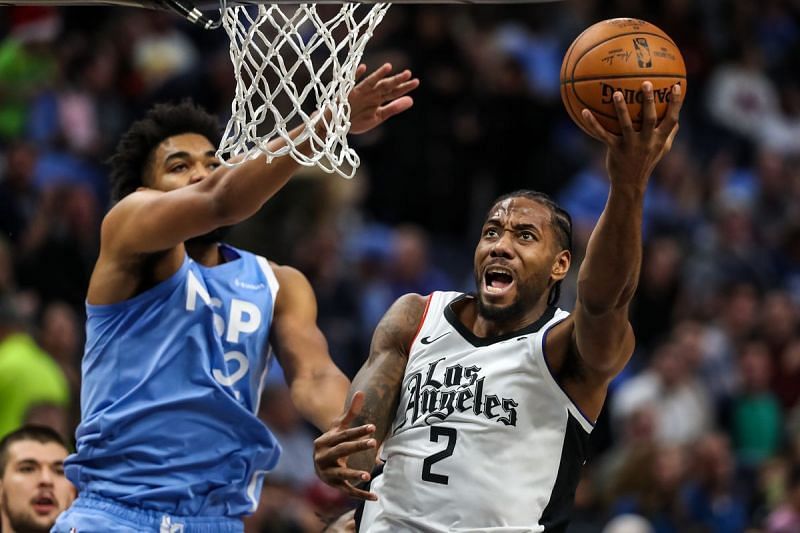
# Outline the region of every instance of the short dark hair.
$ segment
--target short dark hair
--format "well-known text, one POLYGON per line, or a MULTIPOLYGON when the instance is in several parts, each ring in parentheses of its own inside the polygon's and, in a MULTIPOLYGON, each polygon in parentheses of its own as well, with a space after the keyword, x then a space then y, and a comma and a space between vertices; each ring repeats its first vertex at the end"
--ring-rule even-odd
MULTIPOLYGON (((544 193, 527 189, 521 189, 503 195, 497 198, 491 205, 490 211, 487 214, 487 219, 496 205, 507 200, 520 197, 529 199, 542 205, 550 211, 551 215, 551 225, 557 237, 562 250, 572 251, 572 219, 568 212, 558 205, 551 197, 544 193)), ((560 289, 561 281, 557 281, 553 286, 548 297, 548 305, 556 305, 560 296, 560 289)))
POLYGON ((12 443, 29 440, 45 444, 52 442, 59 444, 66 450, 68 450, 66 443, 60 435, 50 427, 29 424, 25 425, 6 435, 0 441, 0 476, 4 475, 8 460, 8 451, 12 443))
POLYGON ((143 185, 143 178, 155 150, 165 139, 179 134, 194 133, 205 136, 214 146, 219 146, 221 136, 218 119, 188 99, 176 104, 158 104, 148 111, 144 118, 134 123, 120 139, 115 154, 109 159, 112 202, 117 202, 143 185))

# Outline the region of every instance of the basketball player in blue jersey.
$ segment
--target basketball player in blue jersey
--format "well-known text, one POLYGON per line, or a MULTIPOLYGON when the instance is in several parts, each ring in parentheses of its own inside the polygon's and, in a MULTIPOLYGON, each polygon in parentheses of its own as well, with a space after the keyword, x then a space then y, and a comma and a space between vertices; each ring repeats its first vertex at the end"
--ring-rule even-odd
POLYGON ((614 94, 616 113, 624 133, 617 137, 603 128, 587 109, 582 116, 592 134, 607 145, 606 165, 611 185, 606 207, 593 231, 578 276, 578 292, 573 314, 556 308, 559 284, 567 274, 571 259, 571 224, 569 215, 543 194, 522 190, 499 198, 490 209, 474 254, 475 295, 438 291, 427 297, 414 294, 403 296, 390 308, 375 331, 369 357, 352 384, 349 406, 338 422, 316 442, 315 461, 321 479, 367 501, 360 512, 359 532, 424 531, 563 532, 566 528, 593 423, 600 414, 610 380, 624 368, 634 349, 634 336, 628 320, 628 306, 637 286, 640 266, 643 197, 651 171, 669 149, 677 131, 681 97, 681 86, 673 87, 667 115, 658 126, 651 83, 645 81, 642 127, 636 132, 621 93, 614 94), (380 445, 385 465, 367 489, 356 486, 369 477, 380 445))
MULTIPOLYGON (((100 254, 90 281, 87 298, 87 341, 82 366, 81 422, 77 430, 77 451, 65 463, 66 476, 79 488, 79 498, 54 526, 56 532, 232 532, 244 529, 240 517, 255 510, 264 474, 276 464, 281 448, 256 415, 273 345, 299 412, 320 429, 329 429, 346 397, 348 381, 331 361, 325 341, 316 324, 316 301, 307 279, 298 271, 221 243, 222 229, 252 215, 285 184, 299 165, 289 156, 268 163, 261 157, 228 169, 214 156, 220 133, 215 119, 188 103, 157 106, 124 135, 111 162, 116 203, 103 220, 100 254)), ((352 133, 366 132, 413 104, 407 93, 419 85, 408 70, 392 76, 388 63, 361 81, 350 94, 352 133)), ((273 141, 275 150, 283 141, 273 141)))

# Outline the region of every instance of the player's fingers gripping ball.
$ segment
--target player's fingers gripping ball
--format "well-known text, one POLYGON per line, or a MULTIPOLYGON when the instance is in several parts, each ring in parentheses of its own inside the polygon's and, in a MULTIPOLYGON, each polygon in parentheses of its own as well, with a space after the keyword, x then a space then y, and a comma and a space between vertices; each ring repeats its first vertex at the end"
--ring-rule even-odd
POLYGON ((686 93, 686 71, 684 61, 677 46, 668 35, 654 25, 640 19, 617 18, 600 22, 588 28, 576 38, 565 54, 560 74, 562 99, 571 118, 587 133, 591 135, 581 115, 582 109, 589 109, 604 128, 615 134, 621 133, 613 100, 613 92, 620 91, 628 108, 634 130, 639 131, 643 117, 642 108, 643 100, 642 83, 647 80, 653 84, 653 91, 658 123, 663 118, 667 110, 672 86, 680 83, 684 97, 686 93))

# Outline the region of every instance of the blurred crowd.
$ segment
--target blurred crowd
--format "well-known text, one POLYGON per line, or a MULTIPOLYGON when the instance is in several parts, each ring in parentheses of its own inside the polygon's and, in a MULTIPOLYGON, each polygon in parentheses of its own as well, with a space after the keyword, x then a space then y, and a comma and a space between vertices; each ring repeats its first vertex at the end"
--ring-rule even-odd
MULTIPOLYGON (((354 181, 305 170, 251 220, 235 229, 230 242, 299 268, 312 280, 319 301, 320 323, 337 364, 352 378, 366 356, 372 329, 394 299, 407 292, 472 289, 472 253, 486 209, 495 196, 522 187, 550 193, 574 216, 576 256, 559 304, 569 310, 575 296, 575 276, 589 234, 604 205, 608 189, 601 147, 572 124, 560 102, 558 73, 564 51, 584 27, 604 18, 627 16, 648 19, 670 34, 683 52, 688 72, 688 89, 677 143, 652 176, 645 204, 645 250, 640 283, 631 315, 639 345, 629 366, 614 382, 592 439, 593 451, 577 493, 572 533, 800 532, 800 3, 793 0, 567 0, 551 3, 508 6, 393 6, 369 44, 363 60, 372 68, 387 60, 399 68, 410 67, 421 80, 413 110, 352 141, 364 162, 354 181)), ((27 421, 50 425, 70 441, 78 419, 85 291, 98 248, 99 222, 108 206, 107 160, 122 132, 154 102, 191 97, 226 122, 234 89, 225 32, 205 32, 171 14, 122 8, 0 7, 0 437, 27 421)), ((273 369, 260 414, 282 443, 286 453, 265 486, 261 506, 247 524, 249 532, 317 532, 323 522, 352 504, 316 480, 311 459, 314 433, 295 413, 278 368, 273 369)))

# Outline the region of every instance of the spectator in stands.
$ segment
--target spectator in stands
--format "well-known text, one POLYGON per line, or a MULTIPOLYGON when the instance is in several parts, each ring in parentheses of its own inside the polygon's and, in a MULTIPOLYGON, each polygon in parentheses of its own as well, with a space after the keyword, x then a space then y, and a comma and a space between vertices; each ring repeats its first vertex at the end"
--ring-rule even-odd
POLYGON ((800 530, 800 465, 795 465, 791 470, 788 477, 784 502, 774 511, 768 517, 766 523, 766 533, 795 533, 800 530))
POLYGON ((80 396, 80 364, 83 348, 83 337, 82 324, 73 308, 63 302, 56 301, 47 305, 42 312, 39 327, 38 341, 42 349, 50 355, 59 366, 68 382, 70 390, 71 403, 69 413, 70 428, 76 426, 80 419, 80 414, 78 400, 80 396))
POLYGON ((800 337, 795 337, 785 348, 779 355, 777 363, 777 371, 774 372, 772 389, 778 397, 785 412, 800 408, 800 388, 798 385, 800 382, 800 337))
POLYGON ((58 434, 48 427, 28 425, 24 426, 5 436, 0 442, 0 530, 4 533, 44 533, 49 532, 59 514, 69 507, 75 498, 76 490, 64 475, 63 462, 69 453, 64 442, 58 434))
POLYGON ((30 101, 36 94, 53 81, 57 73, 54 50, 50 45, 59 34, 61 27, 61 20, 55 7, 37 6, 39 7, 11 7, 4 9, 3 19, 7 17, 11 24, 10 32, 6 39, 0 41, 0 93, 3 97, 0 101, 0 140, 16 139, 25 131, 30 101))
POLYGON ((684 448, 677 446, 652 446, 631 456, 621 469, 617 478, 612 485, 610 493, 612 499, 610 507, 613 515, 626 514, 636 514, 646 518, 653 527, 655 533, 683 533, 688 530, 689 521, 681 497, 681 490, 687 475, 687 463, 684 448))
POLYGON ((746 495, 741 493, 735 479, 735 464, 728 436, 722 433, 709 433, 701 438, 691 449, 692 457, 691 469, 692 479, 684 489, 683 496, 689 518, 693 525, 709 533, 742 533, 748 524, 746 495))
POLYGON ((735 452, 740 462, 746 467, 756 467, 778 451, 782 443, 782 415, 779 400, 770 388, 772 373, 772 362, 765 342, 756 340, 746 343, 742 348, 738 358, 738 371, 740 383, 728 406, 725 418, 726 426, 732 438, 735 452))
POLYGON ((12 243, 16 243, 22 240, 38 206, 39 194, 34 185, 33 180, 38 157, 37 152, 32 144, 17 141, 11 144, 5 154, 5 168, 0 168, 0 233, 12 243))
POLYGON ((633 411, 648 405, 652 407, 656 416, 656 443, 675 445, 688 444, 703 435, 710 427, 713 420, 712 406, 708 393, 696 375, 696 370, 674 340, 668 340, 656 349, 649 367, 621 385, 611 400, 611 409, 612 421, 617 428, 621 428, 621 424, 633 411))
POLYGON ((67 381, 55 361, 35 343, 33 339, 26 333, 12 302, 7 299, 0 299, 0 436, 6 435, 22 425, 34 408, 41 414, 45 411, 56 414, 55 420, 59 422, 56 428, 63 436, 72 432, 66 426, 66 410, 69 404, 69 391, 67 381))

